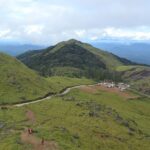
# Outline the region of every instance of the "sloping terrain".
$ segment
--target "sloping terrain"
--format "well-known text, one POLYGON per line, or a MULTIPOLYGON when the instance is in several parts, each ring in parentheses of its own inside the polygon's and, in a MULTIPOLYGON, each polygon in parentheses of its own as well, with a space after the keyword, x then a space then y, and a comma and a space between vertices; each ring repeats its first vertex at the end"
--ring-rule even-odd
POLYGON ((63 91, 65 90, 63 89, 67 89, 65 88, 81 85, 86 85, 95 84, 95 81, 89 79, 83 78, 73 78, 67 77, 53 76, 54 77, 49 77, 45 79, 50 83, 48 84, 52 85, 51 87, 53 92, 55 93, 59 93, 63 91))
POLYGON ((72 90, 66 95, 59 97, 54 97, 50 100, 49 100, 19 108, 4 109, 0 109, 0 149, 15 150, 17 149, 22 150, 34 150, 40 148, 44 150, 50 149, 59 150, 130 150, 149 150, 150 145, 149 141, 150 135, 150 102, 148 98, 139 97, 139 95, 136 95, 140 98, 133 97, 135 98, 129 99, 132 94, 128 97, 124 96, 125 92, 123 92, 124 94, 119 94, 115 92, 108 92, 100 87, 88 86, 86 87, 72 90), (33 132, 30 135, 27 130, 27 129, 31 128, 33 132), (42 144, 42 139, 44 139, 44 144, 42 144))
POLYGON ((30 51, 18 56, 18 60, 19 59, 29 67, 37 71, 44 76, 58 76, 81 77, 85 77, 94 79, 98 80, 102 80, 109 79, 115 81, 119 81, 123 80, 130 83, 134 89, 146 94, 150 94, 149 89, 150 91, 149 78, 150 78, 149 67, 147 66, 141 66, 128 60, 109 53, 93 47, 91 45, 75 40, 69 40, 69 41, 58 43, 57 45, 49 47, 46 49, 35 51, 30 51))
POLYGON ((83 84, 90 84, 94 81, 83 78, 80 79, 76 78, 59 77, 47 78, 47 79, 40 76, 35 72, 27 67, 15 58, 12 57, 2 53, 0 53, 0 104, 20 103, 23 102, 37 99, 51 93, 56 93, 61 91, 67 87, 72 86, 83 84))
POLYGON ((118 71, 122 72, 122 78, 126 81, 130 83, 133 88, 139 91, 148 95, 150 95, 150 67, 142 66, 121 66, 117 68, 117 72, 118 71))
POLYGON ((8 103, 20 102, 23 101, 30 100, 43 96, 51 91, 51 88, 49 84, 45 79, 41 77, 35 72, 30 69, 16 59, 7 55, 0 53, 0 102, 1 104, 8 103))
POLYGON ((61 75, 76 76, 80 77, 83 76, 87 76, 91 77, 100 76, 100 74, 109 74, 108 72, 109 70, 113 70, 116 66, 132 64, 133 63, 125 59, 120 58, 112 54, 95 48, 88 44, 84 43, 74 40, 70 40, 68 41, 59 43, 56 45, 43 50, 37 51, 30 51, 19 56, 17 58, 27 65, 29 67, 39 72, 43 75, 49 76, 54 75, 61 75))

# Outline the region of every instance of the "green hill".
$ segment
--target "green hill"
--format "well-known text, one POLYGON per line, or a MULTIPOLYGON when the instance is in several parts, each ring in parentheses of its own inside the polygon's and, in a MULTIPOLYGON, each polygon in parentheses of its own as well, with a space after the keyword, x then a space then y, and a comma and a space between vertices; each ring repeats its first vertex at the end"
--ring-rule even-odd
POLYGON ((35 99, 35 98, 43 96, 49 92, 50 92, 51 89, 48 82, 43 78, 38 75, 37 74, 37 73, 33 71, 16 59, 7 55, 0 53, 0 103, 11 103, 18 102, 35 99))
MULTIPOLYGON (((69 92, 63 95, 56 95, 50 98, 40 102, 19 107, 14 106, 8 107, 0 107, 0 149, 15 150, 28 150, 43 149, 66 150, 142 150, 149 150, 150 144, 150 108, 149 110, 150 99, 137 93, 127 90, 122 92, 118 89, 110 89, 99 85, 87 86, 86 85, 71 89, 69 92), (33 130, 32 134, 27 133, 29 128, 33 130), (44 140, 43 145, 41 142, 44 140)), ((33 100, 38 97, 41 97, 50 92, 53 93, 57 93, 68 87, 83 84, 94 84, 94 81, 84 78, 70 78, 65 76, 86 76, 86 73, 91 73, 89 77, 95 77, 94 75, 102 76, 102 73, 107 78, 114 75, 114 69, 121 74, 123 79, 131 84, 136 89, 148 94, 150 86, 150 68, 145 66, 131 65, 130 61, 120 58, 114 55, 94 48, 89 45, 76 41, 72 40, 67 42, 63 42, 53 47, 50 47, 44 50, 28 52, 18 57, 24 62, 24 63, 46 76, 53 75, 55 76, 45 78, 40 76, 16 59, 7 55, 0 53, 0 104, 20 102, 28 100, 33 100), (65 75, 62 77, 55 75, 65 75)))
POLYGON ((47 76, 55 75, 64 76, 74 76, 79 77, 83 76, 95 78, 98 77, 103 78, 107 76, 109 78, 108 76, 113 77, 109 70, 112 70, 118 66, 131 64, 133 63, 125 59, 120 58, 112 54, 98 49, 91 46, 91 45, 75 40, 69 40, 69 41, 58 43, 57 45, 49 47, 45 49, 37 51, 30 51, 19 56, 18 55, 18 59, 19 59, 29 67, 41 73, 42 75, 47 76))

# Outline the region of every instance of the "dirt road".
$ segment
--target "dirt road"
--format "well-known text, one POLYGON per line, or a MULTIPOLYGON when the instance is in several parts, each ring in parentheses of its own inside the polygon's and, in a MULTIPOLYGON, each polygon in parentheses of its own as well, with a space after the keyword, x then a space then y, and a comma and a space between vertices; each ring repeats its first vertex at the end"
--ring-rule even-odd
POLYGON ((50 99, 53 97, 66 95, 66 94, 70 92, 70 90, 83 87, 88 86, 94 86, 92 85, 77 85, 79 86, 70 87, 66 89, 65 88, 65 92, 64 90, 63 92, 59 94, 55 94, 42 99, 37 100, 29 102, 26 102, 18 104, 12 105, 16 107, 21 107, 27 105, 36 103, 50 99))

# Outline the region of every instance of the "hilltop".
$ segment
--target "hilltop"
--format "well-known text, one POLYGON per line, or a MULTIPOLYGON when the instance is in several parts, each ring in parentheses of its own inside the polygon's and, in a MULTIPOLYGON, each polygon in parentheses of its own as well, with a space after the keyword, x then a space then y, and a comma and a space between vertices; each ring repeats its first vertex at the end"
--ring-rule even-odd
POLYGON ((79 41, 72 39, 68 41, 61 42, 55 45, 42 50, 29 51, 23 54, 18 56, 17 58, 27 65, 29 67, 37 71, 42 75, 46 76, 59 75, 74 76, 78 77, 85 76, 95 78, 100 75, 102 79, 105 76, 112 77, 111 71, 118 66, 123 65, 128 65, 133 64, 132 62, 122 58, 116 56, 112 54, 96 48, 86 43, 83 43, 79 41))

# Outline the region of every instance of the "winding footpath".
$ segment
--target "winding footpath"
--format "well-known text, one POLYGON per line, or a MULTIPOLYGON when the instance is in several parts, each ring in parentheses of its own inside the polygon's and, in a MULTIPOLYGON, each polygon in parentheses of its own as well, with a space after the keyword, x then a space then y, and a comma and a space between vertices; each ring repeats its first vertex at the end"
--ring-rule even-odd
POLYGON ((93 84, 91 85, 80 85, 71 87, 64 89, 66 90, 61 93, 57 94, 56 94, 49 96, 48 96, 45 98, 44 98, 37 100, 29 102, 20 103, 20 104, 11 105, 11 106, 20 107, 31 104, 33 104, 43 101, 51 99, 53 97, 66 95, 68 93, 73 89, 75 89, 87 86, 94 86, 97 84, 93 84))

